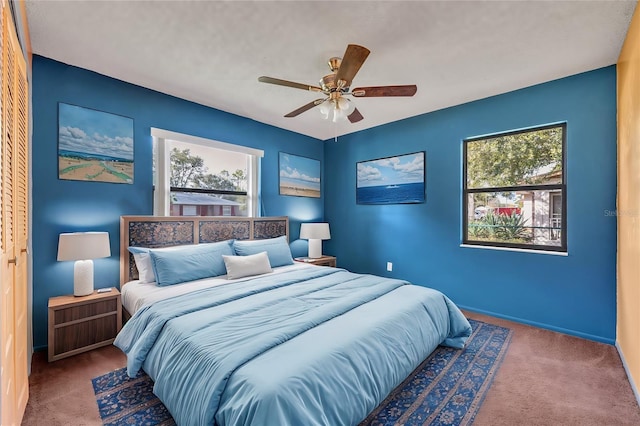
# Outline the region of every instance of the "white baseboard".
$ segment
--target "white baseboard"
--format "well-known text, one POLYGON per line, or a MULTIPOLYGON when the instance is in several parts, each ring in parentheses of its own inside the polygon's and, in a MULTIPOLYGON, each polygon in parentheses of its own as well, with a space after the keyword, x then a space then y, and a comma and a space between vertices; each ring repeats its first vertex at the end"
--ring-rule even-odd
POLYGON ((629 370, 626 360, 617 340, 616 339, 615 346, 620 357, 628 379, 635 396, 637 402, 640 406, 640 393, 634 382, 633 378, 629 370))

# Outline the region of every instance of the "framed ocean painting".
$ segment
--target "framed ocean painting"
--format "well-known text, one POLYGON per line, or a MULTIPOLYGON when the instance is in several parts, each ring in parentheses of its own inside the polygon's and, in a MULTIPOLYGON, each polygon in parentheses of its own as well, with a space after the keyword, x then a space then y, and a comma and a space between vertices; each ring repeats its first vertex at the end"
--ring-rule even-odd
POLYGON ((318 160, 281 152, 279 154, 279 195, 286 195, 317 198, 321 197, 321 176, 320 161, 318 160))
POLYGON ((65 180, 75 180, 132 184, 134 175, 134 130, 133 119, 127 117, 63 103, 58 103, 58 168, 59 178, 65 180))
POLYGON ((426 176, 425 161, 426 153, 422 151, 403 155, 359 162, 357 164, 356 204, 390 204, 421 203, 425 202, 425 192, 426 176))

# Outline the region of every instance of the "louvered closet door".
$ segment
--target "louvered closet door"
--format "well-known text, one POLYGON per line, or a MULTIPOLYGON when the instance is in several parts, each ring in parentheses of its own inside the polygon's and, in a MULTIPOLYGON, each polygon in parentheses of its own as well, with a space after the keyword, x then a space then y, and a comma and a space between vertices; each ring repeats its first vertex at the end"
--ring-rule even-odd
POLYGON ((8 12, 7 8, 2 7, 2 67, 2 165, 2 293, 2 320, 2 352, 0 361, 2 366, 2 425, 10 425, 14 423, 17 411, 16 406, 15 371, 15 338, 14 329, 15 325, 14 308, 14 263, 11 263, 14 258, 13 209, 13 133, 14 125, 7 126, 13 119, 12 89, 13 85, 13 55, 8 53, 7 42, 8 12))
POLYGON ((2 69, 1 136, 2 140, 1 185, 2 224, 0 241, 2 245, 2 281, 0 295, 1 322, 0 327, 2 341, 0 356, 2 393, 1 398, 2 425, 20 425, 28 397, 27 356, 27 262, 28 208, 28 187, 27 150, 28 146, 27 123, 28 114, 27 95, 26 65, 20 49, 15 30, 8 7, 2 7, 2 69))
POLYGON ((28 381, 28 344, 27 340, 28 334, 27 250, 28 234, 28 92, 26 63, 19 47, 17 38, 14 31, 13 38, 15 65, 14 72, 15 94, 14 98, 15 114, 15 137, 13 167, 14 177, 14 213, 14 256, 16 257, 14 286, 15 352, 16 407, 21 421, 27 403, 29 386, 28 381))

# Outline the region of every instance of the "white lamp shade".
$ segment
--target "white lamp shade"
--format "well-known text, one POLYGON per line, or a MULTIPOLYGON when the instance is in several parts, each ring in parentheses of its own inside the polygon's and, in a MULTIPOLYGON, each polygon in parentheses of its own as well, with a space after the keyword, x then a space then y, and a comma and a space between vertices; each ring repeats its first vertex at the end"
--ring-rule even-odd
POLYGON ((308 257, 313 258, 318 258, 322 257, 322 240, 326 240, 330 239, 330 231, 328 223, 301 223, 300 239, 309 239, 308 257))
POLYGON ((107 257, 111 256, 108 232, 78 232, 76 233, 66 233, 60 234, 59 238, 58 253, 57 260, 60 261, 86 260, 107 257))
POLYGON ((300 239, 310 239, 327 240, 331 238, 329 224, 327 223, 301 223, 300 239))
POLYGON ((74 296, 85 296, 93 293, 93 259, 107 257, 111 256, 109 240, 109 236, 107 232, 81 232, 77 233, 64 233, 59 236, 58 254, 57 261, 76 261, 74 265, 74 296))

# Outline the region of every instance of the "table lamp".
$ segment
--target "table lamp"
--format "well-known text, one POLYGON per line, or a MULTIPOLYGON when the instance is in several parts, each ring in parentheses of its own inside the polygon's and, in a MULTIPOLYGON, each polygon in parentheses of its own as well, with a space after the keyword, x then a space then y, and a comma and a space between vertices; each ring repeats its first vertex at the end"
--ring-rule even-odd
POLYGON ((303 239, 308 239, 308 258, 318 258, 322 257, 322 240, 326 240, 330 239, 330 231, 328 223, 301 223, 300 238, 303 239))
POLYGON ((59 235, 59 240, 57 261, 75 261, 74 268, 74 296, 85 296, 93 293, 94 285, 93 259, 107 257, 111 256, 108 232, 78 232, 74 233, 63 233, 59 235))

